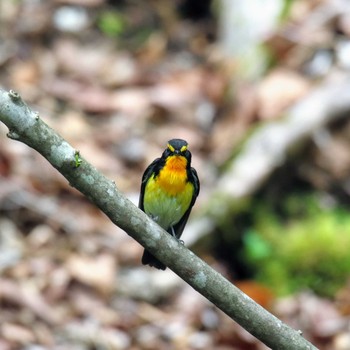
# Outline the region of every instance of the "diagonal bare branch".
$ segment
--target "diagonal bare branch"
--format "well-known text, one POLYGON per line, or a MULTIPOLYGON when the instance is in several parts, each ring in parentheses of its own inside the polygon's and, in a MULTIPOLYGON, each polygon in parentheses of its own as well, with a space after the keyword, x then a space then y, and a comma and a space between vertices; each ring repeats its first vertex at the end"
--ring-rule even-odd
POLYGON ((9 129, 8 137, 24 143, 38 151, 69 181, 70 185, 76 188, 86 196, 108 216, 114 223, 125 231, 170 268, 180 277, 258 339, 273 349, 313 350, 317 348, 304 339, 299 332, 292 329, 267 311, 242 292, 216 271, 162 229, 126 198, 117 188, 116 184, 102 175, 59 135, 40 119, 39 115, 28 108, 19 95, 13 91, 7 92, 0 89, 0 119, 9 129))

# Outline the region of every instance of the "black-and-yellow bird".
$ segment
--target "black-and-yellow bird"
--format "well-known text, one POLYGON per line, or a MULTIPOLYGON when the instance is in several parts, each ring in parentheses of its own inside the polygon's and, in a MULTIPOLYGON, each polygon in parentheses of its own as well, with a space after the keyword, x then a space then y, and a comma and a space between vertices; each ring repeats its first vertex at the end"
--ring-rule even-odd
MULTIPOLYGON (((179 239, 181 236, 193 206, 199 193, 200 185, 196 170, 191 165, 191 154, 188 148, 188 143, 181 139, 171 139, 168 144, 161 157, 156 159, 148 166, 143 175, 139 203, 139 208, 142 210, 170 234, 179 239)), ((142 259, 142 264, 152 266, 159 269, 165 270, 166 266, 153 256, 152 254, 145 250, 142 259)))

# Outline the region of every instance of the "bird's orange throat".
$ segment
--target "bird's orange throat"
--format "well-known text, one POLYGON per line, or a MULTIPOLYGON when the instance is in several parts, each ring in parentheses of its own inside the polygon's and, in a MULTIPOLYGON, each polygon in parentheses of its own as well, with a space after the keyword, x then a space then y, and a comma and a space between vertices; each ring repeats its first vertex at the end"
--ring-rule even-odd
POLYGON ((180 193, 185 190, 186 185, 187 181, 187 159, 182 156, 171 156, 166 160, 166 164, 160 172, 158 176, 158 185, 166 192, 170 195, 174 196, 180 193))
POLYGON ((177 172, 181 173, 182 172, 186 172, 187 160, 185 157, 181 156, 170 156, 167 160, 165 166, 170 172, 177 172))

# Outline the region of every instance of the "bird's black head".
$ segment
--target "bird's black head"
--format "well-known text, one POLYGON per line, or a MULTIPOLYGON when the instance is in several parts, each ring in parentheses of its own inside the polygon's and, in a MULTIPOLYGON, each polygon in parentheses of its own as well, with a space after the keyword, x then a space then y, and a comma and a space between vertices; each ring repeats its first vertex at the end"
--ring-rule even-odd
POLYGON ((170 156, 181 156, 185 157, 190 163, 191 159, 191 154, 189 150, 188 149, 188 144, 185 140, 179 139, 173 139, 168 141, 167 147, 163 153, 163 157, 166 158, 170 156))

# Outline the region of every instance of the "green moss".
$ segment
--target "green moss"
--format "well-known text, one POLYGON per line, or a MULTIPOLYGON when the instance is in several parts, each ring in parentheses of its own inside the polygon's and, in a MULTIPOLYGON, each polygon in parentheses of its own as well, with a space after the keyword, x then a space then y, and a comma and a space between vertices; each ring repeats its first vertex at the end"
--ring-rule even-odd
POLYGON ((283 205, 284 215, 278 215, 266 205, 258 205, 255 211, 255 222, 254 229, 246 232, 244 240, 244 251, 249 264, 255 269, 257 279, 270 286, 279 294, 286 294, 307 288, 313 290, 321 295, 331 296, 346 282, 350 275, 350 216, 346 209, 339 206, 326 209, 322 209, 316 196, 289 196, 283 205))

